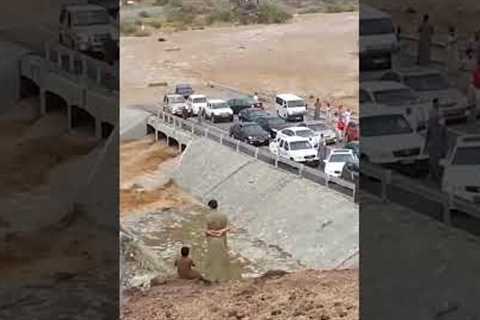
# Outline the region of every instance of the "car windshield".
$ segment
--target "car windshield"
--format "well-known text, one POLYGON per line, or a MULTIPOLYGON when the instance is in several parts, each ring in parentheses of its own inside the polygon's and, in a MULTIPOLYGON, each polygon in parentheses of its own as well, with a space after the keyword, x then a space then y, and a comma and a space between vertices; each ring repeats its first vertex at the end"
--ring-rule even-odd
POLYGON ((212 103, 211 105, 212 109, 221 109, 226 108, 228 107, 226 103, 222 102, 220 103, 212 103))
POLYGON ((76 12, 73 16, 72 22, 74 26, 82 26, 101 25, 105 25, 110 23, 109 18, 109 16, 107 12, 103 10, 96 10, 92 11, 86 11, 76 12))
POLYGON ((262 135, 265 133, 264 131, 259 125, 255 124, 250 124, 248 125, 244 125, 243 129, 247 135, 262 135))
POLYGON ((185 99, 181 96, 174 96, 169 99, 171 103, 184 103, 185 101, 185 99))
POLYGON ((193 99, 193 102, 196 103, 206 103, 207 101, 207 99, 205 98, 197 98, 193 99))
POLYGON ((459 165, 457 166, 466 165, 464 166, 474 165, 479 166, 480 164, 480 146, 475 146, 477 147, 462 147, 457 149, 453 162, 453 165, 459 165))
POLYGON ((415 95, 408 89, 393 89, 391 90, 387 90, 375 92, 375 99, 377 104, 395 105, 410 104, 415 103, 416 99, 415 95))
POLYGON ((311 149, 313 148, 311 144, 307 141, 296 141, 294 142, 290 142, 290 149, 293 150, 304 150, 311 149))
POLYGON ((441 90, 445 90, 449 88, 449 84, 447 80, 440 74, 429 74, 425 75, 410 76, 405 77, 405 84, 410 87, 417 91, 428 91, 441 90))
POLYGON ((314 135, 314 133, 310 130, 297 130, 296 133, 297 136, 304 137, 310 137, 314 135))
POLYGON ((241 106, 246 105, 250 106, 250 105, 254 104, 254 103, 253 99, 249 98, 242 98, 244 99, 239 99, 235 101, 234 100, 234 104, 243 105, 241 106))
POLYGON ((378 35, 385 34, 391 34, 395 33, 394 27, 390 19, 386 18, 380 18, 376 19, 360 19, 360 31, 359 29, 360 36, 378 35))
POLYGON ((302 100, 291 100, 290 102, 289 100, 287 104, 288 108, 300 107, 304 107, 305 106, 305 102, 302 100))
POLYGON ((383 115, 381 116, 377 116, 365 117, 361 118, 361 123, 360 125, 362 133, 362 137, 370 137, 383 136, 394 135, 409 134, 414 132, 411 127, 403 115, 383 115))
POLYGON ((320 131, 324 131, 330 129, 324 124, 310 124, 308 125, 307 126, 307 127, 314 131, 318 132, 320 131))
POLYGON ((329 162, 336 163, 353 161, 354 159, 355 158, 351 155, 353 154, 346 153, 342 153, 340 154, 335 154, 331 155, 329 162))

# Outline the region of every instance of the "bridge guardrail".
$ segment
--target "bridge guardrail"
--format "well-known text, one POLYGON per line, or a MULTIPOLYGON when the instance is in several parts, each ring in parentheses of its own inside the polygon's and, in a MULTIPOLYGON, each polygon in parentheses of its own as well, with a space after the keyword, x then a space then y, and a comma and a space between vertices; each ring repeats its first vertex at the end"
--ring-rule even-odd
POLYGON ((153 115, 151 121, 149 118, 149 123, 156 121, 160 121, 167 124, 196 136, 201 136, 231 148, 237 152, 245 154, 273 166, 298 175, 302 177, 332 189, 336 185, 349 190, 348 195, 356 199, 357 187, 355 184, 344 180, 329 176, 319 170, 314 169, 303 164, 276 156, 271 153, 254 146, 248 144, 235 139, 229 136, 222 130, 213 126, 209 126, 203 123, 196 123, 190 120, 186 120, 160 110, 158 110, 157 115, 153 115))
POLYGON ((395 173, 392 170, 381 168, 372 164, 362 162, 360 168, 361 174, 379 180, 381 184, 381 190, 378 196, 385 202, 395 202, 389 193, 389 186, 393 186, 393 187, 417 194, 421 194, 424 199, 441 204, 443 211, 443 220, 447 225, 451 225, 451 208, 456 208, 474 218, 480 219, 480 207, 457 196, 451 196, 439 190, 429 189, 419 187, 418 181, 412 179, 395 173))
POLYGON ((62 45, 45 43, 45 57, 51 68, 55 69, 68 78, 80 83, 84 84, 89 88, 103 91, 109 93, 118 93, 119 87, 119 79, 117 70, 112 66, 102 61, 97 60, 79 52, 70 49, 62 45))

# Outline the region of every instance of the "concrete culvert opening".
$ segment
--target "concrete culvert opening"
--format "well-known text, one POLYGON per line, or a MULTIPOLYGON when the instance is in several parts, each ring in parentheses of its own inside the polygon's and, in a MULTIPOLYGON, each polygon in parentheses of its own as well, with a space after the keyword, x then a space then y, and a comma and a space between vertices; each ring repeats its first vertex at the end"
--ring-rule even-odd
POLYGON ((155 130, 153 126, 149 125, 147 125, 147 135, 151 135, 155 134, 155 130))
POLYGON ((102 122, 101 125, 102 137, 103 139, 107 139, 110 136, 114 129, 114 126, 111 124, 107 122, 102 122))
POLYGON ((20 79, 20 98, 38 97, 40 94, 40 90, 38 85, 32 80, 28 78, 22 76, 20 79))
POLYGON ((45 94, 45 100, 46 112, 49 113, 62 113, 66 114, 67 112, 67 108, 68 106, 66 100, 60 96, 51 92, 47 91, 45 94))
POLYGON ((76 106, 72 106, 71 116, 72 116, 71 122, 71 126, 73 130, 80 132, 86 133, 93 136, 95 135, 95 118, 91 114, 84 110, 76 106))
POLYGON ((178 148, 179 147, 179 143, 176 139, 170 138, 168 140, 168 146, 175 148, 178 148))

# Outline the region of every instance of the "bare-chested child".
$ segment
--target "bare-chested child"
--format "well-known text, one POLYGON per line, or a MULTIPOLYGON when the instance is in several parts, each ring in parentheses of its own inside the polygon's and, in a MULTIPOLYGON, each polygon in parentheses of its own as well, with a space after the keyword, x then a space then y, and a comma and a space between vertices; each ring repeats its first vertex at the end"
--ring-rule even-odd
POLYGON ((210 284, 210 281, 204 279, 202 275, 197 271, 192 268, 196 266, 193 261, 189 256, 190 249, 187 247, 181 247, 181 256, 175 260, 175 264, 179 278, 183 279, 194 280, 200 280, 210 284))

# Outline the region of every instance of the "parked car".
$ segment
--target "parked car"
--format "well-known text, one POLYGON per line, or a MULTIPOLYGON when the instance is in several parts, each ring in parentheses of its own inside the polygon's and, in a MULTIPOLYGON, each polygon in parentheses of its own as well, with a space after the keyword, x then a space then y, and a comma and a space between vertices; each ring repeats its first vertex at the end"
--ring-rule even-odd
POLYGON ((194 91, 191 85, 189 84, 177 84, 175 88, 175 94, 182 95, 186 100, 190 95, 194 94, 194 91))
POLYGON ((248 109, 244 109, 239 112, 239 119, 240 121, 251 122, 255 120, 253 119, 259 116, 266 116, 270 115, 270 114, 262 109, 258 108, 246 108, 248 109))
POLYGON ((111 19, 107 10, 102 6, 91 4, 82 4, 66 4, 61 7, 59 21, 60 25, 59 32, 59 43, 72 49, 84 52, 99 53, 103 54, 104 48, 104 42, 109 39, 118 40, 118 35, 116 32, 115 25, 111 23, 111 19))
POLYGON ((360 116, 361 136, 362 145, 361 152, 361 157, 372 163, 384 165, 394 165, 408 166, 419 169, 424 170, 427 164, 429 157, 425 150, 425 138, 413 129, 407 120, 405 114, 399 110, 384 108, 377 106, 376 111, 372 107, 361 112, 360 116))
POLYGON ((439 98, 440 110, 446 120, 467 120, 469 113, 469 104, 466 96, 458 89, 451 87, 446 75, 440 71, 435 69, 423 67, 411 67, 387 72, 382 76, 381 80, 388 81, 393 81, 401 83, 413 89, 420 99, 427 103, 431 103, 434 98, 439 98))
POLYGON ((323 165, 324 171, 327 175, 335 177, 340 177, 345 163, 349 162, 356 161, 356 157, 352 150, 346 149, 332 149, 330 153, 327 156, 325 160, 323 160, 323 165))
POLYGON ((270 139, 270 134, 264 130, 257 123, 251 122, 243 122, 241 123, 237 123, 231 126, 229 130, 230 136, 236 139, 256 146, 269 145, 270 139))
POLYGON ((296 162, 305 163, 314 166, 318 166, 319 159, 318 156, 318 150, 315 148, 313 146, 308 139, 300 137, 277 137, 270 143, 269 148, 272 153, 279 156, 281 158, 288 159, 296 162))
POLYGON ((356 160, 346 162, 344 166, 343 167, 340 177, 342 179, 353 183, 357 183, 359 179, 359 163, 358 159, 354 159, 356 160))
POLYGON ((288 127, 292 125, 291 124, 280 118, 276 116, 271 115, 268 115, 264 116, 255 117, 254 122, 258 123, 265 131, 269 132, 272 138, 275 138, 278 131, 288 127))
MULTIPOLYGON (((442 187, 442 191, 453 196, 461 198, 475 205, 480 205, 480 135, 463 135, 458 137, 455 143, 446 157, 439 162, 443 168, 442 187)), ((454 205, 451 209, 457 209, 454 205)))
POLYGON ((353 151, 357 158, 360 158, 360 152, 359 141, 353 141, 346 143, 344 147, 345 149, 349 149, 353 151))
POLYGON ((421 100, 410 87, 407 86, 398 82, 390 81, 365 81, 360 83, 360 98, 361 108, 365 105, 380 105, 386 108, 402 108, 402 111, 407 110, 409 122, 415 127, 413 128, 421 129, 425 128, 426 121, 428 120, 429 112, 432 106, 432 102, 426 102, 421 100))
POLYGON ((297 126, 299 127, 289 127, 278 131, 277 134, 278 137, 289 137, 293 136, 307 138, 312 144, 315 148, 318 148, 320 140, 320 135, 309 128, 301 126, 297 126))
POLYGON ((207 101, 207 105, 203 112, 206 119, 210 119, 214 123, 221 120, 226 121, 233 122, 234 118, 233 110, 229 107, 225 101, 220 99, 213 99, 207 101))
POLYGON ((188 97, 186 104, 187 103, 188 110, 191 110, 193 115, 197 115, 204 110, 207 106, 207 97, 204 95, 197 94, 193 94, 188 97))
POLYGON ((252 98, 248 97, 243 97, 245 98, 236 98, 228 100, 227 103, 229 106, 234 112, 234 114, 237 114, 244 109, 251 108, 255 107, 255 102, 252 98))
POLYGON ((327 144, 334 144, 336 143, 338 138, 336 132, 328 126, 325 122, 316 120, 311 120, 313 121, 305 121, 302 123, 298 125, 301 126, 305 126, 309 128, 319 135, 323 134, 327 144))
POLYGON ((183 96, 176 94, 168 94, 164 96, 164 105, 163 110, 167 112, 171 113, 175 115, 182 116, 184 112, 184 109, 187 109, 186 102, 183 96))
POLYGON ((307 111, 307 105, 302 98, 292 94, 280 94, 275 97, 275 104, 278 116, 287 121, 292 121, 294 120, 299 121, 303 121, 305 115, 307 111))
POLYGON ((344 141, 347 142, 359 140, 359 128, 357 123, 352 121, 350 121, 346 126, 344 130, 345 130, 344 141))

